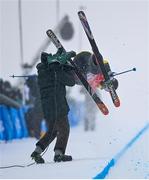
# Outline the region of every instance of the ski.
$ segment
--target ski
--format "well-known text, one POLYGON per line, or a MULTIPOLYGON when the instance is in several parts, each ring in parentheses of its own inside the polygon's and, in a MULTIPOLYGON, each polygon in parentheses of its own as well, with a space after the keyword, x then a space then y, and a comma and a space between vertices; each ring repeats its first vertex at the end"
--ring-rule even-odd
POLYGON ((80 20, 82 24, 84 30, 86 34, 92 48, 92 50, 100 67, 105 80, 105 84, 108 89, 109 92, 111 96, 113 102, 116 107, 119 107, 120 105, 120 101, 115 89, 114 89, 112 81, 109 79, 111 78, 108 74, 106 70, 104 65, 103 58, 99 51, 94 38, 92 33, 88 22, 85 14, 83 11, 79 11, 78 14, 80 20))
MULTIPOLYGON (((72 59, 69 60, 69 61, 74 68, 74 70, 76 74, 82 83, 83 85, 86 89, 98 107, 103 114, 106 115, 109 113, 108 108, 106 106, 98 96, 92 88, 88 82, 82 74, 81 71, 80 71, 78 66, 74 63, 72 59)), ((47 30, 46 33, 56 47, 58 49, 62 51, 66 52, 66 51, 61 43, 52 30, 47 30)))

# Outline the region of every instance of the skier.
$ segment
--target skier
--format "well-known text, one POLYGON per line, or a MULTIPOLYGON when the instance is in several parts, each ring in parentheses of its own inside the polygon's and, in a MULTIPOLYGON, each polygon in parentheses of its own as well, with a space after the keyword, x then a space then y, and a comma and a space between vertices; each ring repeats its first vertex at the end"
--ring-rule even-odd
MULTIPOLYGON (((96 59, 94 55, 94 54, 91 53, 87 51, 82 51, 75 56, 73 60, 76 65, 78 66, 82 73, 94 90, 96 90, 96 88, 104 89, 104 90, 108 91, 108 90, 104 81, 104 78, 101 71, 100 66, 96 63, 96 59)), ((112 72, 108 62, 109 61, 105 60, 104 61, 105 68, 108 73, 108 74, 111 78, 111 80, 115 89, 119 88, 118 87, 118 83, 117 79, 112 77, 112 76, 114 72, 112 72)), ((102 56, 101 57, 102 59, 102 56)), ((79 80, 78 81, 79 83, 79 80)))
POLYGON ((36 163, 44 163, 44 159, 42 158, 41 154, 55 138, 57 138, 56 143, 54 149, 55 152, 54 159, 55 162, 68 161, 72 161, 72 156, 68 155, 65 155, 65 152, 68 140, 70 127, 68 120, 68 116, 69 107, 67 103, 66 96, 66 86, 75 86, 75 81, 73 73, 73 66, 67 63, 68 59, 76 55, 74 51, 66 52, 61 52, 59 51, 54 55, 43 52, 41 55, 41 63, 37 64, 38 76, 38 83, 40 91, 41 100, 44 117, 46 121, 48 129, 44 136, 36 143, 36 147, 31 155, 32 159, 34 159, 36 163))
MULTIPOLYGON (((83 51, 79 53, 74 57, 73 61, 81 71, 85 78, 89 83, 95 92, 96 90, 96 88, 104 89, 104 90, 108 91, 108 89, 104 81, 104 78, 101 71, 100 67, 96 62, 96 60, 95 55, 87 51, 83 51)), ((96 109, 91 109, 94 111, 92 112, 90 111, 91 107, 93 107, 92 101, 90 101, 90 98, 84 88, 83 87, 81 92, 83 92, 85 96, 85 109, 84 126, 85 131, 92 130, 96 129, 95 128, 95 121, 96 109)), ((110 68, 109 64, 107 60, 104 60, 104 65, 106 70, 111 78, 114 88, 117 89, 118 87, 118 80, 112 77, 113 73, 110 68)), ((80 84, 79 80, 76 80, 77 84, 80 84)), ((102 59, 102 56, 101 57, 102 59)))

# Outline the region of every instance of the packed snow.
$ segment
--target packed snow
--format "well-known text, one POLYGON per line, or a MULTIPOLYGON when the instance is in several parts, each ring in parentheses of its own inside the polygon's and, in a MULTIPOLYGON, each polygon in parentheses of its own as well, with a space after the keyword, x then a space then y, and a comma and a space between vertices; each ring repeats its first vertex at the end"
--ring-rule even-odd
MULTIPOLYGON (((97 126, 95 131, 84 131, 82 123, 77 127, 71 129, 69 141, 67 149, 67 154, 71 154, 73 157, 73 162, 68 162, 54 163, 53 160, 54 153, 53 152, 54 142, 51 144, 46 152, 43 156, 46 162, 47 163, 39 165, 35 164, 28 167, 23 168, 19 167, 15 167, 3 169, 0 169, 0 178, 5 179, 13 178, 18 179, 41 179, 39 178, 46 179, 56 179, 90 179, 94 177, 99 173, 106 167, 108 163, 125 145, 126 140, 122 135, 122 130, 118 129, 113 135, 112 129, 106 133, 106 129, 99 128, 100 124, 101 123, 97 122, 97 126)), ((111 168, 106 178, 132 178, 136 179, 139 178, 143 179, 145 178, 149 179, 149 156, 148 152, 149 142, 149 130, 140 136, 137 140, 118 160, 114 167, 111 168)), ((32 138, 25 138, 27 139, 15 140, 11 142, 5 143, 4 142, 0 144, 0 167, 15 165, 21 165, 26 166, 33 163, 30 157, 31 152, 33 151, 35 147, 36 139, 32 138)))

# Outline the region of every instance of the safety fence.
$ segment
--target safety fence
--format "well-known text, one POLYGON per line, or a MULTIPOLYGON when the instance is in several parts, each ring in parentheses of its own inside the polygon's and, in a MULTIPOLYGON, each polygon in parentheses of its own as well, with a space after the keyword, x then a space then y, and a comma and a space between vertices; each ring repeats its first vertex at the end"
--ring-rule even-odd
MULTIPOLYGON (((3 105, 0 105, 0 141, 9 141, 15 139, 19 139, 24 138, 29 136, 29 134, 26 122, 25 115, 28 109, 26 106, 22 106, 21 108, 15 108, 3 105)), ((70 104, 70 111, 68 115, 69 119, 70 126, 71 128, 75 127, 79 125, 81 119, 83 119, 84 111, 83 104, 81 103, 78 103, 74 104, 70 104)), ((41 131, 41 136, 45 133, 47 129, 46 124, 44 119, 42 120, 41 121, 41 127, 40 125, 41 131)))
POLYGON ((15 139, 19 139, 21 138, 28 137, 28 132, 24 115, 25 113, 25 107, 23 107, 16 109, 15 108, 2 105, 0 105, 0 140, 5 141, 9 141, 15 139))

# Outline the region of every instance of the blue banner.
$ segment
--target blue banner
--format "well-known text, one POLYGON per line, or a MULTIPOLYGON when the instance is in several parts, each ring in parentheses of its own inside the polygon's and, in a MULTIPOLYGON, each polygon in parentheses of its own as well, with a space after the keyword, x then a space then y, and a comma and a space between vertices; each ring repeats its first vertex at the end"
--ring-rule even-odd
POLYGON ((3 120, 2 115, 2 110, 0 105, 0 140, 5 140, 5 129, 3 120))
POLYGON ((13 122, 14 132, 14 138, 18 139, 23 137, 23 132, 21 122, 20 116, 19 118, 18 114, 18 110, 14 108, 10 108, 9 111, 10 109, 11 121, 13 122))
POLYGON ((5 130, 5 140, 8 140, 6 141, 11 140, 14 138, 14 128, 13 124, 9 110, 9 108, 5 106, 2 105, 1 108, 2 118, 5 130))
POLYGON ((14 139, 18 139, 26 137, 28 137, 28 130, 26 124, 25 116, 25 111, 24 107, 22 107, 18 109, 10 107, 4 106, 5 105, 0 105, 0 140, 4 140, 9 141, 14 139))
POLYGON ((18 109, 18 115, 21 121, 22 131, 23 134, 22 137, 28 137, 28 131, 25 118, 25 107, 22 107, 18 109))

